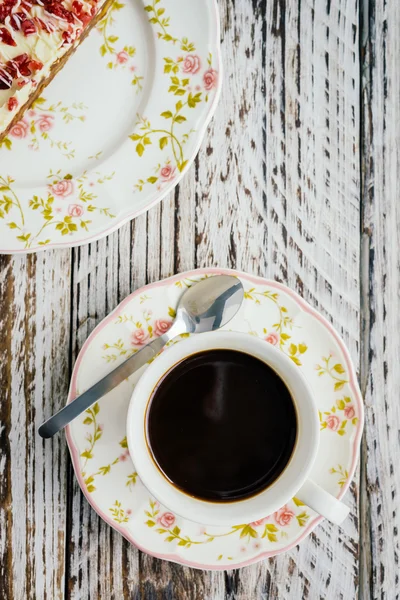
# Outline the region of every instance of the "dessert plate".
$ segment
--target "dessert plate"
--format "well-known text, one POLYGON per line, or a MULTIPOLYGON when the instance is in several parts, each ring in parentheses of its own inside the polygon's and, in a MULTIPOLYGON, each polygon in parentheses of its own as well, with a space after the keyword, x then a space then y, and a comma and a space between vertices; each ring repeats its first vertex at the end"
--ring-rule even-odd
POLYGON ((104 236, 157 203, 177 184, 193 160, 218 99, 221 82, 218 11, 215 0, 115 0, 107 14, 19 123, 15 125, 0 146, 0 253, 30 252, 49 247, 75 246, 104 236))
MULTIPOLYGON (((312 479, 338 498, 342 498, 349 486, 357 464, 363 421, 363 403, 349 354, 342 341, 330 324, 295 293, 281 284, 235 271, 205 269, 185 273, 139 289, 128 297, 98 325, 83 346, 74 368, 68 401, 77 396, 155 336, 162 334, 170 326, 179 297, 185 289, 200 279, 222 272, 239 276, 245 288, 245 299, 239 312, 226 328, 257 336, 278 347, 302 370, 314 389, 320 412, 321 434, 320 452, 311 474, 312 479)), ((302 541, 323 519, 295 498, 275 513, 253 523, 238 523, 226 528, 205 527, 174 514, 155 500, 140 481, 128 452, 126 438, 126 416, 133 387, 140 376, 138 372, 97 403, 65 430, 76 475, 83 492, 95 511, 130 542, 151 555, 202 569, 230 569, 250 564, 286 551, 302 541)), ((252 416, 248 415, 247 427, 252 428, 252 416)))

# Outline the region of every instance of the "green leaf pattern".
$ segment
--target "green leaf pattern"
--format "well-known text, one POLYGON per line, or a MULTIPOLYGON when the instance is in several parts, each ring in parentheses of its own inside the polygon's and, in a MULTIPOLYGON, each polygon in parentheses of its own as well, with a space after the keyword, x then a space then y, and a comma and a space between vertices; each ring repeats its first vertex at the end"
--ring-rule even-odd
POLYGON ((116 46, 119 41, 119 37, 109 32, 115 22, 115 13, 121 11, 125 6, 125 4, 114 0, 110 8, 107 13, 99 23, 97 27, 103 38, 103 42, 100 47, 100 52, 101 56, 109 58, 106 67, 111 70, 121 69, 126 70, 130 73, 132 77, 131 84, 136 87, 137 93, 143 89, 143 83, 144 77, 139 75, 133 60, 136 54, 136 49, 133 45, 116 46))
POLYGON ((164 57, 164 75, 169 78, 169 86, 168 91, 171 96, 170 107, 160 113, 160 118, 156 124, 152 123, 142 115, 138 114, 135 129, 129 137, 134 142, 137 155, 141 158, 146 153, 146 147, 156 143, 165 156, 164 160, 156 165, 151 173, 147 173, 146 177, 140 177, 135 185, 135 191, 140 192, 148 185, 155 185, 159 191, 176 178, 177 174, 183 171, 188 164, 188 160, 185 154, 185 145, 194 131, 193 129, 185 130, 184 125, 187 120, 187 112, 196 109, 202 102, 208 102, 210 91, 215 87, 218 75, 217 71, 212 67, 213 61, 211 52, 205 61, 195 53, 197 48, 194 43, 189 41, 187 37, 177 38, 170 31, 170 19, 166 14, 166 9, 160 4, 161 0, 156 0, 144 7, 149 16, 149 21, 155 28, 159 39, 171 43, 185 55, 171 56, 164 57))
POLYGON ((73 235, 80 229, 87 231, 92 221, 89 215, 96 211, 101 215, 112 220, 115 216, 108 208, 96 206, 97 195, 91 189, 92 184, 102 185, 114 177, 114 173, 100 176, 99 172, 94 172, 90 181, 86 171, 79 177, 74 179, 70 173, 54 172, 50 170, 48 177, 48 191, 46 196, 42 197, 33 195, 28 202, 29 209, 41 214, 42 224, 34 231, 26 226, 30 220, 24 210, 16 192, 13 187, 14 179, 0 176, 0 219, 6 220, 8 227, 16 232, 16 239, 23 244, 24 248, 28 249, 36 243, 40 246, 45 246, 51 242, 50 231, 58 231, 62 236, 73 235))

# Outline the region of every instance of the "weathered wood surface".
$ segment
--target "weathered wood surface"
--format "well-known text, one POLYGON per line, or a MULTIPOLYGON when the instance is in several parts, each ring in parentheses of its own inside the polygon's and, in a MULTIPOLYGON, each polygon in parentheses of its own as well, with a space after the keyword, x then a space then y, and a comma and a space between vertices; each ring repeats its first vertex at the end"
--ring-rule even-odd
POLYGON ((362 100, 363 104, 363 204, 362 235, 363 329, 362 388, 365 396, 366 418, 362 457, 361 500, 361 542, 364 549, 360 574, 360 584, 367 598, 398 599, 400 595, 400 544, 399 540, 400 518, 400 470, 399 466, 400 446, 400 405, 399 401, 400 379, 400 346, 399 342, 400 320, 400 208, 399 204, 400 158, 400 75, 399 68, 400 46, 400 4, 395 0, 384 3, 366 2, 364 15, 362 100))
POLYGON ((399 597, 399 472, 398 465, 400 416, 398 398, 399 380, 399 212, 396 194, 400 175, 399 138, 400 97, 399 54, 400 8, 396 0, 383 3, 365 0, 361 8, 356 0, 219 0, 225 76, 221 101, 195 162, 179 187, 155 208, 111 236, 89 246, 26 257, 0 257, 0 599, 196 599, 380 598, 390 600, 399 597), (360 481, 357 475, 347 497, 353 513, 341 530, 324 522, 302 544, 285 555, 234 572, 210 573, 166 563, 140 553, 100 520, 86 502, 73 476, 63 437, 44 443, 35 433, 40 421, 65 401, 70 371, 84 340, 102 318, 136 287, 180 271, 201 266, 232 267, 271 277, 290 285, 329 319, 345 339, 360 373, 367 406, 360 481))

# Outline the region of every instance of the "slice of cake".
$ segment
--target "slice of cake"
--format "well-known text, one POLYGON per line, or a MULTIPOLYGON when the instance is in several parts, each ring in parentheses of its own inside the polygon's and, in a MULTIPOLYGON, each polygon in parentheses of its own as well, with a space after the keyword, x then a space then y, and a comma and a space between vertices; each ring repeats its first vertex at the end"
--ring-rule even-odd
POLYGON ((113 0, 0 0, 0 143, 6 136, 9 129, 21 118, 23 114, 41 93, 43 89, 62 68, 70 56, 90 31, 104 15, 113 0))

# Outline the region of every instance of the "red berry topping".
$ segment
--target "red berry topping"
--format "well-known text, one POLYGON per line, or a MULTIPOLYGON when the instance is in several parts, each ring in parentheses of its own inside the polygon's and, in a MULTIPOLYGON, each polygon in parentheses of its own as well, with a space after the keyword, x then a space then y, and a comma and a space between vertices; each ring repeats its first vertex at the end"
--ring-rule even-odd
POLYGON ((10 97, 12 98, 9 98, 7 105, 9 111, 13 111, 18 105, 18 100, 14 97, 10 97))
POLYGON ((43 64, 39 61, 34 60, 30 60, 28 64, 29 67, 32 73, 42 69, 43 68, 43 64))
POLYGON ((73 38, 72 32, 71 29, 73 29, 69 27, 68 30, 66 30, 62 33, 62 37, 64 41, 65 44, 72 42, 73 38))
POLYGON ((65 20, 70 23, 74 23, 74 17, 72 13, 64 8, 64 7, 61 3, 53 1, 49 4, 46 4, 45 9, 48 13, 65 20))
POLYGON ((80 16, 80 19, 84 25, 85 26, 90 22, 92 17, 91 16, 89 13, 85 12, 80 16))
POLYGON ((28 36, 33 34, 36 33, 36 26, 33 20, 29 19, 28 19, 22 22, 22 29, 25 36, 28 36))
POLYGON ((1 27, 0 30, 0 42, 2 42, 7 45, 12 46, 16 46, 16 43, 9 32, 5 27, 1 27))
POLYGON ((79 17, 80 14, 82 13, 83 5, 79 0, 74 0, 74 1, 72 4, 72 8, 74 13, 79 17))
POLYGON ((4 24, 7 17, 10 16, 13 7, 17 4, 18 0, 3 0, 3 1, 0 5, 0 23, 4 24))
POLYGON ((32 3, 27 1, 28 0, 23 0, 20 5, 20 9, 21 7, 25 12, 26 14, 30 14, 31 9, 32 7, 32 3))
POLYGON ((24 76, 25 77, 30 75, 30 71, 28 67, 29 56, 25 53, 15 57, 11 60, 7 62, 6 67, 8 72, 12 78, 16 78, 20 76, 24 76))
POLYGON ((14 30, 18 31, 22 29, 22 24, 27 18, 25 13, 19 12, 15 12, 17 13, 12 14, 10 18, 10 23, 14 30))

